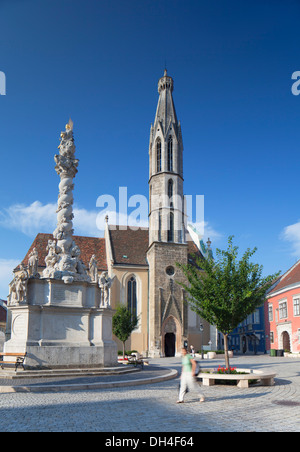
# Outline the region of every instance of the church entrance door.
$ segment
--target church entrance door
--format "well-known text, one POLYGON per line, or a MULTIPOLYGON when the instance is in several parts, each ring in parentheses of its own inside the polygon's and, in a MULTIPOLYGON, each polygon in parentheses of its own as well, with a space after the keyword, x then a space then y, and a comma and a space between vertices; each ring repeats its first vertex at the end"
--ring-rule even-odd
POLYGON ((165 336, 165 356, 168 357, 173 357, 175 356, 176 346, 176 337, 174 333, 166 333, 165 336))

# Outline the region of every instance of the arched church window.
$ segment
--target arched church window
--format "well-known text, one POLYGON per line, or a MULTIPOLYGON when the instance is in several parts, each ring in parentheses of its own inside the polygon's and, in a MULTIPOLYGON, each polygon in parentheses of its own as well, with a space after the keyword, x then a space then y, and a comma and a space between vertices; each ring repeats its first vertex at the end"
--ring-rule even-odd
POLYGON ((137 316, 137 286, 135 277, 131 277, 128 282, 127 285, 127 306, 128 310, 133 318, 137 316))
POLYGON ((170 200, 173 196, 173 181, 171 178, 168 182, 168 196, 170 200))
POLYGON ((161 241, 161 237, 162 223, 162 210, 160 207, 159 211, 158 224, 158 241, 161 241))
POLYGON ((161 141, 159 138, 156 143, 156 163, 157 161, 156 168, 157 172, 160 172, 161 170, 161 141))
POLYGON ((169 137, 168 142, 168 171, 172 172, 173 170, 173 142, 172 137, 169 137))
POLYGON ((170 212, 169 217, 169 221, 168 238, 168 242, 174 242, 174 213, 172 212, 170 212))

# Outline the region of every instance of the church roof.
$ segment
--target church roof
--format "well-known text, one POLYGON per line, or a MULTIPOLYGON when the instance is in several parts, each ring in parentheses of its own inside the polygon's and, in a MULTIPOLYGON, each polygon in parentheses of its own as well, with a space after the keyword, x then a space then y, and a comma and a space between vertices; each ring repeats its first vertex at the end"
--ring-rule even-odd
MULTIPOLYGON (((134 230, 128 228, 110 225, 109 230, 112 253, 113 263, 117 265, 124 265, 143 266, 148 267, 146 255, 149 245, 149 228, 141 228, 134 230)), ((107 270, 107 260, 106 253, 105 238, 100 238, 80 236, 73 236, 74 241, 81 251, 81 259, 88 269, 91 256, 95 254, 99 271, 107 270)), ((53 240, 53 234, 39 233, 34 240, 22 262, 23 266, 27 266, 30 253, 31 253, 35 247, 38 253, 39 267, 41 268, 45 267, 45 258, 47 254, 46 248, 48 244, 48 240, 53 240)), ((202 255, 195 243, 189 239, 188 245, 189 262, 193 262, 192 255, 202 256, 202 255)), ((17 266, 16 270, 20 269, 17 266)))
POLYGON ((122 264, 144 266, 148 266, 146 258, 146 254, 149 244, 149 232, 148 228, 141 228, 134 230, 127 228, 123 230, 118 226, 109 226, 110 239, 112 248, 113 258, 115 264, 122 264))
MULTIPOLYGON (((101 238, 78 236, 73 236, 74 241, 81 251, 81 259, 88 269, 91 257, 94 253, 96 255, 97 263, 99 270, 107 270, 105 239, 101 238)), ((48 240, 53 240, 53 235, 51 234, 39 233, 36 237, 30 248, 27 253, 22 263, 26 266, 28 265, 28 257, 35 247, 38 253, 39 267, 45 267, 45 257, 47 256, 47 252, 46 248, 48 244, 48 240)))
MULTIPOLYGON (((148 266, 146 255, 149 245, 149 228, 140 228, 137 230, 133 230, 129 228, 120 229, 120 226, 109 226, 110 239, 111 243, 114 263, 121 265, 131 265, 148 266)), ((202 255, 195 243, 191 239, 188 233, 188 251, 189 263, 194 262, 193 257, 195 255, 202 258, 202 255)))

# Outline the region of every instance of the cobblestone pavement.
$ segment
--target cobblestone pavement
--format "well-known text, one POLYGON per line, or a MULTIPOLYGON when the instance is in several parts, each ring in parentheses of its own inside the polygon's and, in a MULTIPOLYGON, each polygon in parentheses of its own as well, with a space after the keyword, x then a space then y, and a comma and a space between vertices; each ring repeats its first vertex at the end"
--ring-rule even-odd
MULTIPOLYGON (((176 405, 179 379, 156 384, 136 387, 54 393, 20 393, 0 394, 0 408, 1 432, 12 431, 91 431, 114 432, 171 432, 270 431, 287 431, 300 432, 300 359, 284 358, 272 358, 268 356, 246 356, 231 359, 231 365, 246 368, 255 368, 278 373, 275 387, 252 386, 248 390, 230 386, 218 386, 203 388, 207 399, 205 403, 200 404, 195 394, 187 393, 185 404, 176 405)), ((180 358, 167 358, 152 362, 161 366, 180 369, 180 358)), ((204 361, 202 367, 216 367, 224 361, 215 360, 213 361, 204 361)))

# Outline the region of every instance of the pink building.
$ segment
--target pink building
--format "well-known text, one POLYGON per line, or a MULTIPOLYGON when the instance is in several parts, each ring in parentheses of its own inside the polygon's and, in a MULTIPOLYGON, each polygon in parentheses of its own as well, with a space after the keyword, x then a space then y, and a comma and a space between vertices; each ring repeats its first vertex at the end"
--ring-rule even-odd
POLYGON ((300 353, 300 259, 294 266, 281 276, 268 293, 265 305, 266 333, 267 338, 266 343, 267 350, 282 350, 289 351, 293 353, 300 353))

